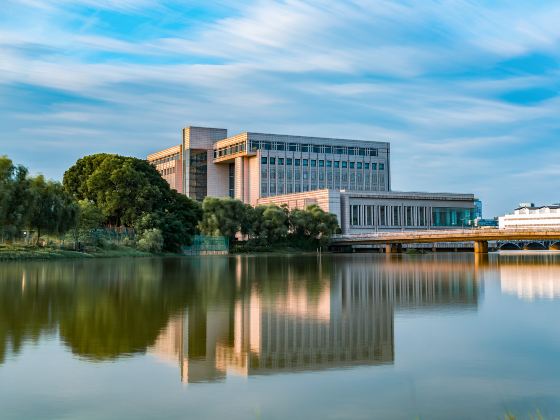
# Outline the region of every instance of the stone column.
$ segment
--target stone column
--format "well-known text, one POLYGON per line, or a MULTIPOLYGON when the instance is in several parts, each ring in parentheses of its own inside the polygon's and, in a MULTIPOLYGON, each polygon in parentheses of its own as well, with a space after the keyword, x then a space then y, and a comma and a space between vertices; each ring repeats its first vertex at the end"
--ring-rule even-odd
POLYGON ((486 241, 475 241, 474 244, 474 252, 478 254, 487 254, 488 252, 488 242, 486 241))
POLYGON ((402 252, 402 244, 394 243, 392 244, 386 244, 385 249, 386 254, 398 253, 402 252))

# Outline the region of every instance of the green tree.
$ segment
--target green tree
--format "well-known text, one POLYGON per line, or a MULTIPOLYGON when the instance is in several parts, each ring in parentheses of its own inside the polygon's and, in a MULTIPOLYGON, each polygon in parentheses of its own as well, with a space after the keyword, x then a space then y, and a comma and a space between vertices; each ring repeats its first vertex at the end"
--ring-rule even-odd
POLYGON ((238 232, 243 233, 249 233, 251 216, 251 207, 244 204, 241 201, 229 198, 222 198, 206 197, 202 204, 202 219, 199 223, 199 229, 204 234, 214 236, 226 236, 232 240, 238 232))
POLYGON ((57 182, 44 180, 44 176, 40 175, 31 179, 30 185, 30 189, 33 199, 29 221, 29 226, 37 230, 37 242, 43 233, 52 234, 61 234, 65 233, 77 225, 79 210, 79 206, 74 201, 71 195, 66 192, 61 184, 57 182))
POLYGON ((32 208, 32 203, 33 197, 30 188, 30 182, 27 169, 21 165, 15 166, 11 160, 5 156, 0 156, 0 225, 2 237, 7 236, 12 238, 29 223, 29 219, 32 208))
POLYGON ((147 229, 160 229, 164 239, 164 250, 176 252, 180 250, 181 245, 190 243, 201 215, 200 204, 170 189, 168 184, 151 164, 140 159, 109 154, 98 154, 80 158, 64 175, 64 186, 76 199, 92 201, 105 217, 104 224, 118 226, 135 227, 140 235, 147 229))
POLYGON ((329 240, 330 236, 338 230, 339 226, 335 214, 324 212, 318 205, 310 205, 304 210, 298 209, 294 209, 290 212, 289 219, 290 230, 293 236, 299 239, 311 240, 315 240, 324 245, 329 240))
POLYGON ((278 241, 284 240, 288 233, 288 213, 285 209, 275 205, 268 205, 264 206, 257 206, 254 210, 252 229, 252 233, 257 241, 266 245, 270 245, 278 241))

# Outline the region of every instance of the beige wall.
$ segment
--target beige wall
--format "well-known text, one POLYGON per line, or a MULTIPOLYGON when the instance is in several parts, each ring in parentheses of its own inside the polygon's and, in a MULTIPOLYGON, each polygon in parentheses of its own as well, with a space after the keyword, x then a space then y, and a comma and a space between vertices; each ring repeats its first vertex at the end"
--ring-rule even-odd
POLYGON ((261 198, 257 200, 257 205, 266 204, 274 204, 278 205, 287 204, 289 209, 298 208, 303 209, 310 205, 315 204, 325 211, 335 214, 340 224, 340 192, 333 190, 325 190, 327 189, 313 191, 261 198))

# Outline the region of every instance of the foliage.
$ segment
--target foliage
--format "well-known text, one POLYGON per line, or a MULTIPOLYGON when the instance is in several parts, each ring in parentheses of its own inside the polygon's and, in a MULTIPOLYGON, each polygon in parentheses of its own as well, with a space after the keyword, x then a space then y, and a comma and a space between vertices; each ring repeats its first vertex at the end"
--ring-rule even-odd
POLYGON ((5 156, 0 156, 0 225, 2 228, 2 235, 6 234, 11 238, 28 225, 29 218, 29 214, 32 208, 31 204, 33 199, 30 187, 30 182, 27 169, 22 166, 15 166, 10 159, 5 156))
POLYGON ((92 201, 86 200, 80 200, 78 203, 79 207, 78 228, 83 231, 89 231, 101 227, 104 221, 104 217, 101 211, 92 201))
POLYGON ((6 232, 12 238, 24 229, 37 230, 37 241, 43 233, 60 235, 73 228, 76 224, 79 211, 77 205, 72 198, 63 188, 61 184, 53 181, 48 181, 41 175, 29 178, 27 169, 22 166, 14 166, 11 160, 4 156, 0 160, 0 224, 3 230, 3 236, 6 232))
POLYGON ((204 235, 225 236, 233 239, 237 233, 246 234, 251 238, 248 246, 254 247, 267 246, 282 244, 286 246, 293 245, 307 250, 312 245, 322 245, 326 243, 331 235, 339 229, 335 214, 325 212, 316 205, 309 206, 305 209, 294 209, 290 212, 286 206, 267 205, 252 207, 230 198, 221 199, 207 197, 204 201, 202 207, 203 215, 198 227, 204 235))
POLYGON ((245 234, 249 232, 251 223, 251 207, 242 203, 241 201, 229 198, 222 198, 206 197, 203 202, 202 207, 202 219, 198 224, 201 233, 208 235, 219 236, 224 236, 233 239, 238 232, 245 234))
POLYGON ((135 227, 139 234, 151 229, 160 229, 164 240, 163 250, 177 252, 182 245, 190 243, 201 215, 200 204, 173 190, 152 165, 140 159, 109 154, 97 154, 80 158, 72 167, 65 172, 63 181, 65 188, 79 200, 87 200, 95 205, 101 212, 104 217, 104 224, 118 226, 135 227))
POLYGON ((138 241, 137 246, 140 250, 148 252, 157 253, 161 252, 163 248, 163 243, 164 241, 162 233, 159 229, 146 229, 143 233, 138 241))
POLYGON ((53 181, 46 181, 42 175, 31 179, 30 188, 33 198, 33 202, 32 209, 30 213, 29 224, 37 230, 37 241, 40 238, 42 233, 53 234, 61 234, 66 232, 75 226, 77 222, 79 212, 79 208, 72 198, 64 189, 61 184, 53 181))
POLYGON ((265 206, 257 206, 254 210, 252 229, 251 233, 254 235, 259 243, 269 245, 279 241, 286 237, 288 234, 288 212, 286 209, 273 205, 269 205, 265 206))
POLYGON ((325 244, 333 233, 337 232, 339 228, 335 214, 325 212, 318 205, 310 205, 305 210, 295 209, 291 211, 289 216, 290 230, 294 236, 301 239, 304 238, 318 240, 320 244, 325 244))

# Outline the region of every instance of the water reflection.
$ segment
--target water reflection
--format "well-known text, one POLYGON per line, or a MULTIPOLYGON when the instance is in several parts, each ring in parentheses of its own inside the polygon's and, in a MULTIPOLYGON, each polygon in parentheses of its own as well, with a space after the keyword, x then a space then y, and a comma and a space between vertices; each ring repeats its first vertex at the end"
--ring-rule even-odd
POLYGON ((334 368, 356 365, 372 365, 394 363, 394 313, 400 310, 470 310, 476 308, 480 288, 477 282, 473 265, 468 256, 445 262, 435 259, 424 261, 412 260, 395 262, 363 256, 326 258, 321 261, 309 259, 303 264, 286 264, 284 260, 276 258, 256 259, 238 257, 234 260, 235 299, 216 305, 205 305, 203 301, 195 302, 182 313, 172 319, 149 352, 159 358, 178 363, 182 382, 189 383, 224 379, 228 373, 247 375, 334 368))
POLYGON ((25 343, 37 342, 43 336, 59 338, 74 354, 92 363, 147 352, 160 358, 177 362, 184 383, 224 379, 228 372, 246 375, 339 367, 360 364, 385 364, 394 362, 394 317, 396 311, 441 310, 471 310, 476 308, 480 289, 472 259, 464 255, 438 262, 437 257, 394 261, 370 256, 332 256, 319 260, 315 257, 225 257, 190 259, 154 259, 13 263, 0 265, 0 364, 4 361, 7 353, 16 355, 25 343))
POLYGON ((546 299, 556 299, 560 297, 560 267, 557 254, 537 254, 530 257, 517 255, 500 255, 499 274, 501 282, 501 289, 503 293, 515 295, 520 298, 525 300, 546 299))

